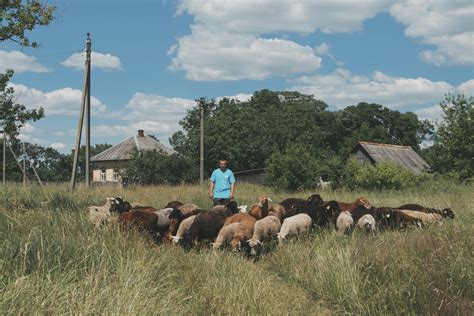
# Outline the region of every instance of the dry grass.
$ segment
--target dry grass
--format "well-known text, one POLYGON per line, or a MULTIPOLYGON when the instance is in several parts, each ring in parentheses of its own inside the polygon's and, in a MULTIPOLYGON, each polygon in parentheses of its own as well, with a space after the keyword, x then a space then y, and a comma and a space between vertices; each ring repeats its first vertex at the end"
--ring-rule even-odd
MULTIPOLYGON (((279 248, 274 242, 266 246, 266 253, 256 262, 224 251, 215 253, 206 250, 185 252, 177 247, 151 245, 134 233, 125 234, 115 227, 95 228, 89 224, 85 210, 88 205, 103 203, 106 196, 124 196, 127 200, 160 207, 175 199, 208 207, 207 188, 192 186, 127 188, 96 188, 89 191, 82 187, 70 194, 65 187, 53 186, 44 188, 11 186, 0 190, 0 314, 56 313, 193 314, 322 314, 346 313, 367 314, 474 314, 474 236, 474 187, 445 184, 431 184, 414 192, 320 192, 324 199, 351 200, 363 194, 375 205, 398 205, 411 202, 455 210, 457 218, 438 227, 402 231, 380 232, 372 237, 355 232, 351 237, 339 237, 332 231, 316 231, 308 238, 292 240, 279 248)), ((276 201, 289 196, 308 196, 310 192, 291 194, 273 191, 265 186, 239 185, 237 197, 240 205, 256 202, 259 194, 266 194, 276 201)))

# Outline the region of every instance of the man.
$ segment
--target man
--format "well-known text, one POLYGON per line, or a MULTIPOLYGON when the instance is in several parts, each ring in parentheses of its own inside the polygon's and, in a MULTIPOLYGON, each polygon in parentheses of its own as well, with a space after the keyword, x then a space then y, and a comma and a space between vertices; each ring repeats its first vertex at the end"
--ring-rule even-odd
POLYGON ((209 198, 213 201, 214 205, 224 205, 230 201, 234 199, 235 179, 232 171, 227 168, 227 160, 221 159, 219 162, 219 168, 215 169, 212 174, 210 179, 211 183, 210 182, 209 198))

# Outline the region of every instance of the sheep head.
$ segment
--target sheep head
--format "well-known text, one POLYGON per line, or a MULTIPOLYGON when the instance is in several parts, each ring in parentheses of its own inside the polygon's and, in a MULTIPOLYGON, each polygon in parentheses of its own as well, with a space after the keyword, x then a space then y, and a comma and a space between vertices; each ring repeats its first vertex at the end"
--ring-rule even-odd
POLYGON ((371 209, 372 207, 371 203, 364 197, 360 197, 357 199, 357 203, 358 205, 363 207, 367 209, 371 209))
POLYGON ((307 200, 307 204, 313 204, 313 203, 317 205, 322 205, 324 202, 320 195, 318 194, 312 194, 307 200))
POLYGON ((448 217, 452 219, 456 218, 455 217, 455 215, 452 209, 448 208, 446 208, 442 210, 442 213, 443 217, 448 217))

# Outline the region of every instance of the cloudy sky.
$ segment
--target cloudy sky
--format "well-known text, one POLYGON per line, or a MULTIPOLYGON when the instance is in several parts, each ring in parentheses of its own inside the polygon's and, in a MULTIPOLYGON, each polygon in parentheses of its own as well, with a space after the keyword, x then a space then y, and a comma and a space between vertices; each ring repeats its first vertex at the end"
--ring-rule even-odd
POLYGON ((12 83, 19 102, 33 108, 44 106, 46 117, 40 121, 26 126, 22 131, 23 139, 66 152, 72 148, 75 140, 83 77, 85 34, 90 31, 92 40, 92 143, 116 143, 142 129, 167 143, 170 135, 179 129, 178 122, 199 97, 217 98, 230 95, 244 100, 255 91, 266 88, 274 90, 294 90, 313 95, 329 104, 331 109, 339 109, 362 101, 379 103, 399 111, 413 111, 421 117, 436 120, 441 116, 438 104, 446 92, 474 95, 474 2, 453 0, 405 0, 399 1, 377 0, 354 1, 314 0, 183 0, 179 1, 151 0, 74 0, 48 1, 57 7, 58 18, 50 26, 38 28, 30 36, 42 45, 37 49, 21 49, 12 43, 0 43, 0 72, 10 67, 16 71, 12 83))

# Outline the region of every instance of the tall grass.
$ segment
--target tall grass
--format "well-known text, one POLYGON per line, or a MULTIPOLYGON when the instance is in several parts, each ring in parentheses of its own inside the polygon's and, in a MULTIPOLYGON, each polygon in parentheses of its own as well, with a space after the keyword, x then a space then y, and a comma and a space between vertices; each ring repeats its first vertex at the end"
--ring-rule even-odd
MULTIPOLYGON (((367 192, 331 191, 320 192, 324 199, 351 200, 363 194, 375 205, 397 205, 412 202, 440 208, 452 207, 456 214, 456 220, 444 222, 441 227, 380 232, 374 236, 366 236, 356 231, 351 237, 340 237, 330 230, 316 230, 308 238, 294 239, 281 246, 271 242, 258 262, 224 251, 193 250, 188 253, 178 247, 153 245, 134 232, 126 233, 113 226, 97 229, 88 222, 86 206, 103 204, 106 196, 124 196, 127 200, 160 207, 175 199, 210 207, 205 188, 187 185, 170 187, 160 186, 129 188, 96 188, 89 190, 80 186, 73 194, 61 186, 37 187, 8 186, 0 189, 0 314, 56 313, 193 314, 321 314, 348 313, 376 315, 385 314, 474 314, 474 206, 474 188, 440 183, 410 191, 367 192)), ((311 192, 285 193, 254 185, 238 185, 237 196, 239 204, 249 204, 257 201, 259 193, 269 195, 275 202, 289 196, 307 197, 311 192)))

